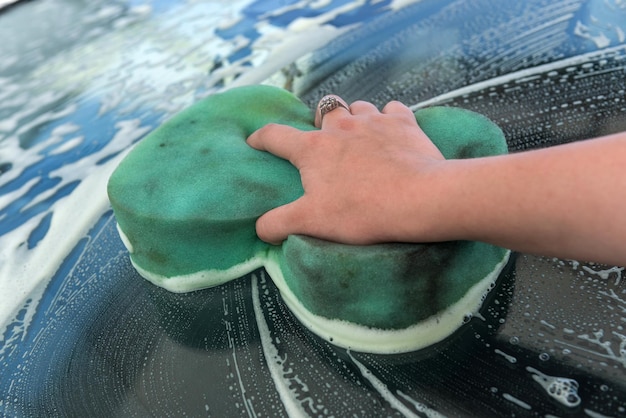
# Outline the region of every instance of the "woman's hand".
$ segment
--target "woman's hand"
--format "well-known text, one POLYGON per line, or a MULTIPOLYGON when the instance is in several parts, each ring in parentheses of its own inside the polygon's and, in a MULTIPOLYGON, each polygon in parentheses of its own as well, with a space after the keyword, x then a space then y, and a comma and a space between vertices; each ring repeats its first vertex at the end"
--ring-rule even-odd
POLYGON ((345 243, 362 244, 409 239, 406 233, 407 217, 415 215, 417 193, 421 182, 428 182, 434 168, 444 161, 443 156, 417 124, 413 113, 409 108, 398 102, 391 102, 380 111, 372 104, 359 101, 350 105, 349 110, 340 106, 322 116, 318 107, 316 123, 321 130, 304 132, 288 126, 272 124, 259 129, 248 138, 248 144, 256 149, 268 151, 291 162, 300 172, 305 194, 298 200, 270 211, 260 217, 257 223, 257 233, 260 238, 271 243, 279 243, 290 234, 302 234, 345 243))

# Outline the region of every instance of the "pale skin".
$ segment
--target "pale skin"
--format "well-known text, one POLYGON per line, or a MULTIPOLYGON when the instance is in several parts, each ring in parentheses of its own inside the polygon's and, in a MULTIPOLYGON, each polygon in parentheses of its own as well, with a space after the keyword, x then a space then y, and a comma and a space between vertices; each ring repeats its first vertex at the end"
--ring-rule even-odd
POLYGON ((410 109, 398 102, 390 102, 380 111, 370 103, 359 101, 350 105, 350 109, 338 108, 324 115, 318 131, 305 132, 283 125, 269 124, 248 137, 248 145, 288 160, 299 169, 305 194, 298 200, 270 211, 259 218, 256 227, 258 236, 265 241, 278 244, 291 234, 301 234, 349 244, 371 244, 385 242, 435 242, 451 240, 470 240, 483 241, 522 252, 616 265, 626 265, 626 132, 569 144, 500 156, 460 160, 446 160, 417 124, 410 109))

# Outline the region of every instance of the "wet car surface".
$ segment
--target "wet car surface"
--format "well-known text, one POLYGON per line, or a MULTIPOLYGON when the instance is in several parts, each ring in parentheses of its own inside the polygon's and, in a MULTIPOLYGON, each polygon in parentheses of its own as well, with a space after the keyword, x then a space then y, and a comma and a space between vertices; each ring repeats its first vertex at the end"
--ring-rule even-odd
POLYGON ((306 331, 286 308, 267 273, 260 270, 222 286, 186 294, 172 294, 145 281, 134 271, 117 233, 104 188, 109 174, 129 148, 174 113, 215 92, 241 84, 264 83, 289 89, 313 106, 322 95, 333 92, 350 101, 364 98, 381 106, 393 99, 413 106, 448 105, 467 108, 487 115, 503 129, 511 151, 544 147, 626 130, 626 8, 621 1, 522 1, 304 2, 239 1, 226 4, 194 1, 142 1, 92 2, 53 0, 22 2, 0 12, 0 278, 0 413, 7 416, 146 416, 150 415, 265 416, 625 416, 626 408, 626 287, 623 267, 517 254, 478 314, 450 338, 428 349, 399 355, 371 355, 338 348, 306 331))

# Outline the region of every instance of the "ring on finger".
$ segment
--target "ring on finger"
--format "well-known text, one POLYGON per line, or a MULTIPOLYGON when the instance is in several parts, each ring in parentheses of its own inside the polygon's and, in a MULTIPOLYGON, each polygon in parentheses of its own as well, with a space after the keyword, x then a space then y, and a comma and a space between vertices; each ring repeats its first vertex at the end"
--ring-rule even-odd
POLYGON ((338 108, 341 107, 349 111, 350 109, 346 102, 337 96, 333 95, 324 96, 319 102, 317 108, 318 110, 317 115, 319 115, 319 120, 316 117, 316 122, 318 121, 320 126, 325 115, 338 108))

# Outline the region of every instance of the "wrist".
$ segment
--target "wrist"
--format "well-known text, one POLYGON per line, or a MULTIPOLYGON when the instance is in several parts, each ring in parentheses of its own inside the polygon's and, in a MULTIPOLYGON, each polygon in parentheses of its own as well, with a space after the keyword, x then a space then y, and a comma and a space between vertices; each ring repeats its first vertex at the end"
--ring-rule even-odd
POLYGON ((425 167, 421 164, 419 168, 409 179, 409 192, 404 194, 402 203, 407 212, 403 215, 398 217, 400 242, 437 242, 464 239, 470 234, 469 227, 472 223, 468 212, 463 211, 469 204, 468 199, 471 195, 470 185, 466 183, 467 179, 466 175, 467 165, 464 160, 443 160, 434 162, 425 167))

